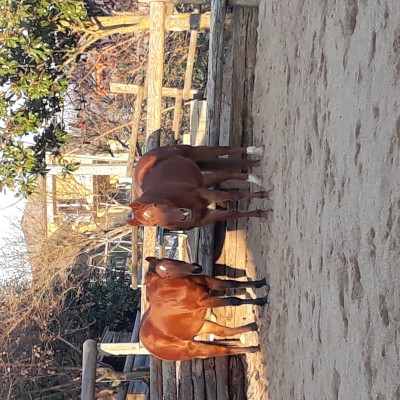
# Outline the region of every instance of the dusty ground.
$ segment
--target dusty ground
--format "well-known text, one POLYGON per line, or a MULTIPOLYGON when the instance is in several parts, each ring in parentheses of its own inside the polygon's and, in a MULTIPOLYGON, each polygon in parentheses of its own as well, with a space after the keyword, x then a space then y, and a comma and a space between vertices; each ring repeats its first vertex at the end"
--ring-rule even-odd
POLYGON ((249 399, 400 399, 400 212, 400 0, 262 0, 260 4, 254 109, 255 142, 267 147, 262 167, 264 181, 275 184, 274 214, 269 223, 251 222, 249 230, 249 245, 256 262, 258 276, 267 275, 271 285, 271 305, 260 315, 262 354, 250 356, 250 376, 249 399))

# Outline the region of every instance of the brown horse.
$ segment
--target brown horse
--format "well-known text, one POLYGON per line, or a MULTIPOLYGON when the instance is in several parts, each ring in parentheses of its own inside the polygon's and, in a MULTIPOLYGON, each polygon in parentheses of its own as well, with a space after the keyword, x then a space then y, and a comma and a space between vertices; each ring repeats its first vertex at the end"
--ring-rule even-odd
POLYGON ((200 271, 198 265, 170 259, 157 259, 153 257, 148 257, 150 268, 145 280, 149 308, 143 316, 140 331, 140 340, 150 353, 158 358, 166 360, 183 360, 241 354, 258 351, 260 346, 243 347, 218 343, 194 341, 194 336, 211 333, 223 337, 230 336, 257 330, 256 322, 239 327, 233 328, 223 326, 205 319, 207 309, 212 307, 235 306, 246 304, 253 304, 261 306, 267 304, 267 297, 252 299, 242 299, 235 297, 215 297, 210 294, 210 290, 219 290, 248 287, 258 288, 267 284, 265 278, 260 280, 244 282, 217 279, 206 275, 192 275, 200 271))
POLYGON ((250 193, 218 191, 207 189, 220 182, 231 179, 245 180, 260 185, 261 179, 252 174, 230 171, 238 167, 254 165, 257 161, 242 159, 223 159, 218 157, 222 155, 233 154, 261 154, 261 149, 254 147, 217 147, 177 145, 163 147, 150 151, 141 157, 135 169, 134 178, 136 192, 140 195, 130 206, 133 210, 133 218, 128 224, 135 225, 158 226, 175 230, 185 230, 223 220, 245 217, 260 217, 267 218, 268 211, 259 210, 247 211, 230 210, 226 211, 209 209, 208 205, 214 202, 236 201, 245 198, 268 198, 268 192, 261 191, 250 193), (208 170, 212 172, 202 174, 202 170, 208 170))

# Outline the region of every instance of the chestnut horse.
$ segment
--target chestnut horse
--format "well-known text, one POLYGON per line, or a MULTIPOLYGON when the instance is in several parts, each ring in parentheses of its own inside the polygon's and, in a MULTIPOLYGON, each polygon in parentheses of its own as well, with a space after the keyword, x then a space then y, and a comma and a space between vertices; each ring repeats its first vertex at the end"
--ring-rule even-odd
POLYGON ((142 319, 140 331, 140 340, 149 352, 158 358, 173 361, 241 354, 259 351, 259 346, 244 347, 211 342, 195 341, 194 336, 211 333, 223 337, 230 336, 257 330, 256 322, 239 327, 232 328, 223 326, 205 319, 207 309, 212 307, 235 306, 246 304, 253 304, 261 306, 267 304, 267 297, 252 299, 242 299, 235 297, 217 297, 210 294, 210 290, 219 290, 248 287, 258 288, 266 285, 266 279, 245 282, 230 280, 223 280, 204 275, 192 275, 199 272, 199 266, 195 264, 188 264, 184 262, 165 258, 159 260, 153 257, 145 258, 150 264, 149 271, 145 279, 147 298, 149 302, 149 308, 145 313, 142 319))
POLYGON ((131 225, 159 226, 170 230, 185 230, 223 220, 245 217, 260 217, 267 218, 268 211, 259 210, 247 211, 230 210, 226 211, 209 209, 208 205, 214 202, 236 201, 245 198, 263 198, 268 197, 268 192, 261 191, 250 193, 218 191, 207 189, 220 182, 231 179, 245 180, 260 185, 261 181, 256 175, 239 172, 231 172, 234 168, 254 165, 257 161, 242 159, 223 159, 218 157, 222 155, 233 154, 261 154, 262 149, 255 147, 218 147, 177 145, 163 147, 152 150, 141 157, 135 169, 134 176, 135 191, 141 196, 136 198, 130 206, 133 210, 133 219, 127 222, 131 225), (203 174, 201 169, 213 171, 203 174))

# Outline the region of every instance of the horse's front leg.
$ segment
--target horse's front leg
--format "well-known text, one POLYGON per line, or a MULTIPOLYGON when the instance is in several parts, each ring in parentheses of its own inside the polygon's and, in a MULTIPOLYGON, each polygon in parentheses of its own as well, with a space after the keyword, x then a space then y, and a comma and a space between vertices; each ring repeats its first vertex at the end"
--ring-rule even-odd
POLYGON ((269 198, 269 191, 248 192, 230 191, 232 192, 224 191, 210 190, 208 189, 202 188, 197 190, 197 193, 203 198, 207 200, 208 204, 215 202, 236 201, 247 198, 269 198))
POLYGON ((204 217, 200 221, 200 222, 197 226, 201 226, 205 225, 212 224, 218 221, 223 221, 233 219, 252 217, 263 218, 268 218, 268 213, 273 211, 271 210, 255 210, 249 211, 227 210, 212 210, 208 209, 204 217))
POLYGON ((255 322, 251 323, 238 327, 227 327, 216 323, 211 321, 205 320, 204 324, 200 331, 196 335, 207 334, 213 334, 221 337, 225 337, 234 336, 240 334, 257 330, 257 325, 255 322))
POLYGON ((206 187, 210 187, 222 182, 229 180, 238 180, 245 181, 256 184, 261 187, 262 182, 261 178, 255 174, 247 173, 243 173, 224 171, 216 171, 218 172, 203 173, 203 182, 206 187))
POLYGON ((207 297, 200 300, 199 303, 200 306, 206 308, 211 308, 231 306, 250 305, 254 305, 263 306, 268 303, 268 296, 264 296, 264 297, 244 299, 237 297, 207 297))
POLYGON ((205 275, 191 275, 188 279, 197 283, 202 286, 206 286, 210 290, 224 290, 228 289, 249 288, 259 288, 267 285, 266 277, 259 280, 251 281, 240 281, 225 279, 220 279, 213 277, 205 275))

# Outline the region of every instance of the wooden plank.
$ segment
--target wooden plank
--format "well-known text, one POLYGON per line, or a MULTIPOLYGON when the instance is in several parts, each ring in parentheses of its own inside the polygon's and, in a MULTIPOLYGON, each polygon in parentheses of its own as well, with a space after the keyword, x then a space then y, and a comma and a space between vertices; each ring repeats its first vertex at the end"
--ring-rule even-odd
POLYGON ((230 380, 229 389, 229 400, 246 400, 247 398, 244 384, 246 377, 246 375, 244 367, 240 357, 238 356, 233 356, 229 358, 230 380))
POLYGON ((229 400, 229 357, 216 357, 215 360, 216 382, 216 400, 229 400))
POLYGON ((212 275, 213 266, 214 240, 214 225, 209 225, 200 228, 199 242, 198 257, 198 262, 203 268, 203 274, 212 275))
POLYGON ((132 120, 131 131, 131 135, 129 143, 129 153, 127 167, 127 171, 126 175, 129 177, 133 177, 134 167, 134 163, 136 152, 136 148, 138 137, 138 133, 140 126, 141 117, 142 111, 142 106, 144 95, 144 86, 139 86, 138 88, 134 113, 132 120))
POLYGON ((198 32, 197 30, 191 30, 189 46, 187 61, 185 76, 183 92, 183 99, 188 100, 190 97, 190 91, 192 83, 193 70, 195 58, 197 44, 198 32))
MULTIPOLYGON (((162 87, 164 56, 165 30, 165 4, 161 2, 150 2, 150 24, 151 28, 149 36, 149 48, 147 78, 147 116, 146 149, 148 151, 160 146, 161 115, 162 109, 162 87)), ((150 399, 160 399, 163 393, 162 384, 162 362, 154 357, 150 357, 150 399)), ((148 264, 145 260, 146 256, 155 256, 156 238, 156 227, 144 227, 143 253, 142 272, 142 280, 145 279, 148 268, 148 264)), ((146 297, 146 291, 144 287, 142 290, 142 304, 141 308, 142 316, 148 307, 148 303, 146 297)))
POLYGON ((221 95, 223 76, 222 60, 224 55, 223 40, 224 22, 226 13, 226 0, 213 0, 211 4, 211 24, 210 37, 209 60, 208 70, 207 93, 208 98, 207 99, 207 125, 208 145, 214 146, 218 145, 218 138, 220 129, 221 95))
POLYGON ((234 61, 233 70, 233 82, 237 79, 241 79, 242 85, 234 86, 232 95, 235 106, 233 120, 234 128, 233 133, 233 137, 240 137, 241 141, 249 144, 252 143, 252 139, 253 121, 251 117, 252 113, 252 102, 254 87, 254 69, 256 60, 257 40, 258 9, 234 9, 233 16, 232 30, 233 42, 233 57, 234 61))
POLYGON ((193 399, 193 392, 192 369, 192 361, 183 361, 181 362, 177 362, 178 390, 178 394, 177 399, 182 400, 193 399))
POLYGON ((82 380, 81 395, 81 399, 86 400, 95 400, 95 380, 97 360, 97 343, 93 339, 89 339, 84 342, 83 346, 82 367, 82 380))
MULTIPOLYGON (((258 7, 260 1, 256 0, 228 0, 226 4, 230 7, 258 7)), ((163 0, 165 3, 182 4, 208 5, 209 5, 213 2, 210 0, 163 0)), ((147 3, 153 0, 138 0, 139 3, 147 3)))
POLYGON ((150 353, 137 342, 135 343, 129 342, 124 343, 101 343, 97 344, 98 354, 103 355, 125 355, 134 354, 143 355, 147 355, 150 353))
POLYGON ((150 2, 150 24, 151 28, 149 38, 149 47, 147 77, 147 120, 146 147, 147 151, 159 147, 160 143, 161 116, 162 108, 162 90, 163 68, 164 54, 165 32, 165 4, 161 2, 150 2))
MULTIPOLYGON (((185 13, 179 13, 166 15, 165 20, 165 30, 174 32, 183 31, 188 31, 195 28, 201 31, 209 30, 210 26, 210 12, 206 12, 201 14, 185 13)), ((153 29, 150 15, 132 15, 119 16, 121 19, 121 24, 118 26, 122 33, 131 33, 135 31, 153 29)), ((110 26, 115 26, 115 17, 100 16, 95 18, 99 21, 101 21, 103 27, 110 26)), ((115 29, 110 33, 116 33, 115 29)), ((160 3, 162 2, 158 1, 156 2, 160 3)), ((97 24, 93 25, 97 27, 97 24)))
MULTIPOLYGON (((148 270, 148 262, 144 259, 149 256, 154 256, 156 251, 156 243, 157 231, 156 227, 144 227, 143 245, 142 264, 142 285, 144 285, 144 280, 148 270)), ((141 312, 143 317, 144 312, 148 309, 148 302, 146 297, 146 293, 145 286, 142 286, 141 295, 141 312)))
POLYGON ((231 32, 225 31, 223 42, 224 42, 224 57, 222 74, 223 78, 221 90, 221 101, 220 124, 219 146, 230 146, 230 139, 232 119, 231 111, 232 105, 232 85, 233 87, 232 74, 233 62, 232 37, 231 32))
POLYGON ((162 375, 162 365, 161 360, 154 357, 150 357, 150 400, 157 400, 163 398, 162 375))
POLYGON ((215 366, 215 358, 208 358, 204 360, 204 364, 205 386, 206 396, 207 400, 220 400, 217 396, 217 382, 219 379, 215 366))
MULTIPOLYGON (((142 85, 127 84, 115 82, 110 82, 110 93, 123 93, 134 94, 138 95, 139 91, 144 89, 142 85)), ((183 93, 183 89, 166 87, 162 87, 161 92, 163 97, 169 97, 173 98, 182 97, 183 93)), ((188 99, 202 98, 203 92, 196 89, 190 89, 188 99)), ((147 91, 144 91, 145 96, 147 91)))
POLYGON ((163 396, 163 400, 177 400, 177 390, 176 371, 176 367, 175 362, 169 361, 162 361, 162 374, 163 396))
POLYGON ((197 146, 205 143, 206 127, 207 105, 207 101, 203 100, 198 100, 190 103, 190 144, 194 146, 197 146))
POLYGON ((204 365, 202 359, 193 359, 192 362, 192 368, 193 390, 193 399, 200 400, 206 400, 206 396, 205 385, 206 385, 204 371, 204 365))
POLYGON ((131 281, 131 285, 133 289, 137 289, 138 287, 138 227, 132 227, 132 235, 131 256, 131 266, 132 270, 131 281))
POLYGON ((181 119, 182 105, 182 96, 177 96, 175 102, 173 121, 172 129, 174 134, 174 140, 178 141, 179 137, 179 131, 181 119))

